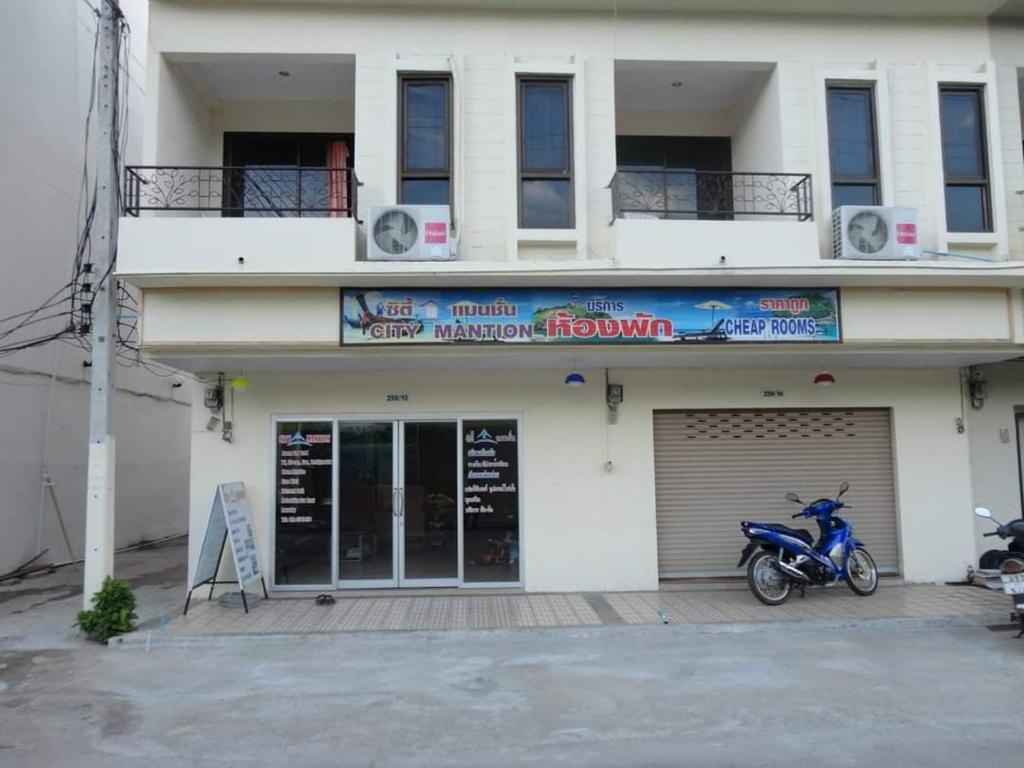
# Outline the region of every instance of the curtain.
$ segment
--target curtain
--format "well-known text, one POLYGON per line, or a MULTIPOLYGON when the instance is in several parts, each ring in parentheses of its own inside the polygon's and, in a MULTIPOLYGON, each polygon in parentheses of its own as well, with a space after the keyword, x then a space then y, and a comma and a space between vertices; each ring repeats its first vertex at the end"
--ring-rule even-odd
POLYGON ((345 140, 333 140, 328 142, 327 155, 328 179, 328 207, 330 208, 329 217, 349 217, 349 176, 348 165, 349 151, 345 140))

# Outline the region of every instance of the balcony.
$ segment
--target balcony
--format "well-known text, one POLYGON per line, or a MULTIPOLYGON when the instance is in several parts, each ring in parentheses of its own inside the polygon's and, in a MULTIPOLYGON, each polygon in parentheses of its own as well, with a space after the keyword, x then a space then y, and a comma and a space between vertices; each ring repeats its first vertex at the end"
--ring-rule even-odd
POLYGON ((153 144, 146 148, 147 164, 126 168, 123 183, 123 213, 119 235, 118 272, 138 285, 213 285, 234 283, 312 281, 347 270, 356 261, 358 229, 356 215, 360 184, 354 173, 355 56, 351 55, 165 54, 157 58, 153 144))
POLYGON ((136 166, 126 168, 124 213, 119 232, 119 273, 144 286, 151 281, 166 283, 170 275, 189 276, 198 282, 212 276, 266 275, 271 276, 326 274, 336 273, 355 262, 358 182, 351 168, 333 168, 172 166, 136 166))
POLYGON ((353 170, 345 167, 312 168, 287 166, 240 167, 178 166, 130 166, 125 169, 124 192, 125 197, 124 214, 137 217, 144 211, 197 214, 202 217, 239 217, 254 218, 323 217, 334 218, 355 217, 357 208, 358 181, 353 170))
POLYGON ((810 174, 750 173, 626 167, 617 171, 611 183, 614 219, 708 220, 728 221, 769 217, 783 217, 802 222, 813 220, 813 198, 810 174))
POLYGON ((617 61, 615 65, 616 171, 610 183, 615 261, 625 267, 665 268, 773 266, 817 263, 821 257, 814 219, 812 178, 808 173, 750 171, 746 169, 786 168, 778 78, 775 65, 769 62, 691 62, 617 61))

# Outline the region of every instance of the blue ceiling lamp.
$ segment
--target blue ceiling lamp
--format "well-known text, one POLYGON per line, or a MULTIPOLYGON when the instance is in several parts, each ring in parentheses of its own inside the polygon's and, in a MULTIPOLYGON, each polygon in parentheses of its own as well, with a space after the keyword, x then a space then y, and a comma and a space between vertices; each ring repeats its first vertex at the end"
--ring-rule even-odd
POLYGON ((573 371, 566 376, 565 380, 565 384, 570 387, 575 388, 582 387, 586 382, 584 377, 580 372, 573 371))

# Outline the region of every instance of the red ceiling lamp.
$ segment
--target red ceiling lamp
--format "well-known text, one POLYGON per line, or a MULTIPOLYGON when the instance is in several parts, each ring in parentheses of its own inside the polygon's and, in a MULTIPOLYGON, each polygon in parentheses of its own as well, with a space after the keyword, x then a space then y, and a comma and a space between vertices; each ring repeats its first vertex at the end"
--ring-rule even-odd
POLYGON ((834 385, 836 381, 835 377, 831 374, 827 372, 820 372, 814 377, 813 384, 825 387, 834 385))

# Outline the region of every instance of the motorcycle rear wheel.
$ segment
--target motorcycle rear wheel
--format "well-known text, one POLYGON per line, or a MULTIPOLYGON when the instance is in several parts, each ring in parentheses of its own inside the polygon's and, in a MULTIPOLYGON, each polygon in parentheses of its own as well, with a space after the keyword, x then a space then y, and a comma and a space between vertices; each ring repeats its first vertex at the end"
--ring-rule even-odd
POLYGON ((858 548, 849 553, 846 569, 846 581, 851 590, 859 596, 869 596, 877 590, 879 578, 877 568, 872 558, 866 549, 858 548))
POLYGON ((756 598, 763 603, 770 606, 780 605, 787 601, 792 591, 792 583, 789 577, 776 568, 777 557, 774 553, 763 550, 755 554, 751 559, 748 565, 747 579, 749 588, 756 598))

